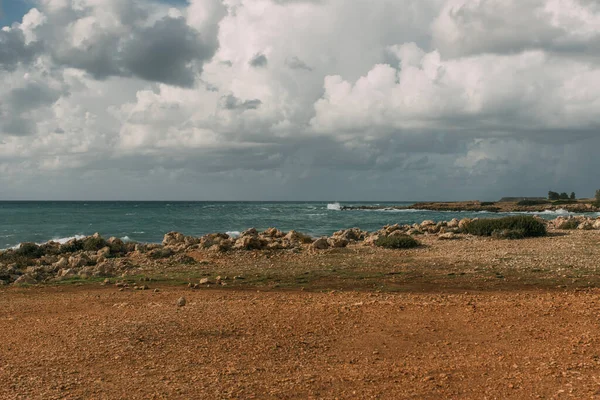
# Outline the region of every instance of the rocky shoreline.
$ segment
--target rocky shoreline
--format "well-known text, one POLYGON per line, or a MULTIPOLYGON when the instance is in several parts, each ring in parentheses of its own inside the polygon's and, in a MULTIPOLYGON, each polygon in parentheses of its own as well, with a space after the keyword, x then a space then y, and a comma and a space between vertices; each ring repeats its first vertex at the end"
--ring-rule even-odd
POLYGON ((599 212, 600 208, 594 206, 590 203, 580 202, 555 204, 551 203, 535 205, 520 205, 516 202, 493 202, 465 201, 463 202, 422 202, 407 206, 377 206, 369 205, 347 206, 340 206, 340 210, 420 210, 429 211, 462 212, 492 212, 496 213, 503 212, 507 213, 514 212, 539 212, 563 210, 574 213, 580 213, 599 212))
MULTIPOLYGON (((221 233, 208 234, 201 237, 186 236, 178 232, 170 232, 165 235, 161 244, 126 243, 114 237, 105 240, 98 234, 80 239, 73 239, 63 244, 51 242, 41 245, 25 242, 18 248, 0 252, 0 285, 49 283, 76 278, 124 277, 130 275, 135 275, 148 268, 159 268, 167 263, 188 263, 192 261, 188 254, 192 252, 222 253, 255 251, 305 253, 310 254, 320 251, 351 246, 373 246, 380 237, 432 235, 439 240, 454 240, 469 237, 462 233, 462 228, 474 219, 459 219, 449 221, 436 222, 429 220, 410 225, 388 225, 373 233, 356 228, 341 230, 328 237, 314 238, 296 231, 283 232, 273 227, 259 233, 255 228, 246 230, 236 237, 221 233)), ((570 217, 559 217, 554 220, 537 219, 545 224, 549 230, 566 229, 589 230, 600 230, 600 218, 574 216, 570 217)))

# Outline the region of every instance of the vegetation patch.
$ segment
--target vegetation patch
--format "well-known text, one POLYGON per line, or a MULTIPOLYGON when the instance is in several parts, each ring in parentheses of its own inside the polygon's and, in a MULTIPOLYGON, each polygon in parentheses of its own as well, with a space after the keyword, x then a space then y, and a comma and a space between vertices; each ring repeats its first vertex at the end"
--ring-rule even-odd
POLYGON ((387 248, 392 249, 401 249, 414 248, 420 246, 420 242, 408 235, 396 235, 394 236, 383 236, 379 238, 375 241, 375 245, 379 247, 387 248))
POLYGON ((88 251, 97 251, 107 246, 106 242, 103 238, 99 237, 87 237, 83 242, 83 250, 88 251))
MULTIPOLYGON (((507 217, 494 219, 482 219, 469 222, 463 229, 463 232, 466 233, 478 236, 493 236, 495 231, 519 231, 522 233, 522 237, 535 237, 544 236, 548 233, 544 223, 530 216, 511 216, 507 217)), ((517 233, 513 232, 508 235, 512 236, 517 236, 517 233)))

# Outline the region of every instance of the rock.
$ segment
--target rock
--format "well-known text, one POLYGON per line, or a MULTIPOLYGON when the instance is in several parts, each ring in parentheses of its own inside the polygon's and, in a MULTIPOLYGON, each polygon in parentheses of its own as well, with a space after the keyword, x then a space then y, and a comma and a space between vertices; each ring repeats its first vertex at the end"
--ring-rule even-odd
POLYGON ((188 247, 195 245, 200 243, 200 238, 196 238, 192 236, 185 236, 184 241, 185 246, 188 247))
POLYGON ((110 237, 106 242, 108 245, 112 253, 122 253, 126 252, 126 246, 124 242, 120 239, 116 237, 110 237))
POLYGON ((577 229, 582 230, 589 230, 593 229, 593 224, 589 221, 583 221, 578 225, 577 229))
POLYGON ((201 285, 208 284, 212 283, 209 278, 201 278, 199 282, 201 285))
POLYGON ((111 248, 107 246, 103 248, 99 250, 98 250, 96 254, 101 257, 102 257, 106 258, 110 256, 111 248))
POLYGON ((166 233, 163 239, 162 244, 165 246, 171 246, 185 243, 185 236, 182 234, 178 232, 172 232, 166 233))
POLYGON ((466 218, 459 220, 458 228, 460 229, 464 229, 467 224, 471 222, 471 219, 467 218, 466 218))
POLYGON ((54 265, 55 267, 60 269, 68 267, 69 263, 68 259, 64 257, 61 257, 54 265))
POLYGON ((600 229, 600 219, 599 219, 595 221, 592 225, 593 228, 596 229, 600 229))
POLYGON ((178 307, 182 307, 186 305, 186 301, 185 297, 180 297, 177 301, 177 305, 178 307))
POLYGON ((156 290, 155 288, 153 292, 156 293, 160 292, 160 291, 157 287, 156 290))
POLYGON ((258 236, 258 232, 255 228, 251 228, 244 231, 240 234, 240 237, 249 236, 258 236))
POLYGON ((210 251, 217 252, 225 252, 230 250, 233 246, 233 242, 229 239, 226 239, 222 240, 217 244, 212 245, 208 250, 210 251))
POLYGON ((262 235, 267 236, 273 238, 281 238, 285 236, 285 234, 281 231, 273 227, 272 227, 270 228, 269 228, 262 233, 262 235))
POLYGON ((430 220, 425 220, 421 222, 420 226, 421 228, 425 228, 430 226, 434 226, 437 224, 434 221, 430 220))
POLYGON ((60 270, 59 271, 57 275, 60 278, 64 278, 71 277, 76 275, 76 270, 72 268, 64 268, 60 270))
POLYGON ((15 286, 16 285, 31 284, 36 284, 37 282, 32 276, 25 274, 26 275, 22 275, 14 281, 15 286))
POLYGON ((348 243, 349 243, 348 240, 342 237, 332 237, 327 240, 327 242, 331 247, 336 248, 342 248, 347 247, 348 243))
POLYGON ((313 239, 309 236, 291 229, 285 236, 284 239, 288 240, 289 242, 296 243, 303 243, 307 244, 313 242, 313 239))
POLYGON ((80 268, 87 265, 87 264, 89 260, 84 254, 80 254, 78 255, 74 255, 70 257, 69 257, 68 261, 69 267, 74 268, 80 268))
POLYGON ((253 250, 259 250, 263 249, 267 244, 257 236, 247 235, 241 235, 236 241, 233 247, 234 249, 253 250))
POLYGON ((438 240, 455 240, 460 239, 460 236, 454 233, 450 232, 446 233, 444 233, 439 235, 438 238, 438 240))
POLYGON ((459 226, 459 220, 457 218, 453 218, 452 220, 447 223, 447 227, 450 228, 458 228, 459 226))
POLYGON ((310 247, 313 250, 321 250, 328 249, 330 245, 329 246, 328 239, 326 238, 319 238, 312 243, 310 247))
POLYGON ((208 249, 216 245, 222 245, 226 247, 228 242, 229 248, 232 246, 232 242, 227 234, 219 233, 215 233, 211 234, 208 234, 200 238, 199 243, 200 247, 208 249), (227 243, 223 244, 223 242, 227 242, 227 243))

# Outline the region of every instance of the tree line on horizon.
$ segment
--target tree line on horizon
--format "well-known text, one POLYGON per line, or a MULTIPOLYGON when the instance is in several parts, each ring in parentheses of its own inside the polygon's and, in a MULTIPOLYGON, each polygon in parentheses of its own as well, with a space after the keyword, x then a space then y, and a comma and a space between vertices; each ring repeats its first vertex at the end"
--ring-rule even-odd
MULTIPOLYGON (((575 200, 576 198, 575 192, 571 192, 571 194, 570 195, 565 192, 560 193, 552 191, 548 191, 548 199, 551 200, 575 200)), ((597 190, 596 195, 600 194, 598 192, 597 190)))

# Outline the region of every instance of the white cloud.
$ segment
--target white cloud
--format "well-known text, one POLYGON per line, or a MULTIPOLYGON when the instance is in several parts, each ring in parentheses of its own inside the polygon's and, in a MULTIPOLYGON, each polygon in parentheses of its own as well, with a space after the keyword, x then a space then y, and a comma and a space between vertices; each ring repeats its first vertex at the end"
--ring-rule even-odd
MULTIPOLYGON (((23 181, 58 185, 64 194, 93 178, 97 184, 87 192, 95 196, 113 180, 123 183, 123 199, 149 194, 143 186, 153 179, 167 180, 174 196, 188 194, 201 181, 218 197, 319 197, 344 192, 346 197, 404 197, 468 196, 489 193, 491 175, 496 192, 531 186, 519 171, 524 168, 535 174, 539 188, 562 181, 584 185, 559 157, 584 152, 598 141, 600 114, 599 5, 591 0, 241 0, 193 0, 179 7, 153 1, 87 0, 40 0, 37 8, 25 15, 22 22, 0 31, 0 178, 4 186, 37 196, 23 181), (74 180, 71 185, 49 180, 59 175, 74 180), (543 157, 554 160, 550 169, 543 157)), ((577 168, 595 170, 596 164, 578 159, 577 168)))

